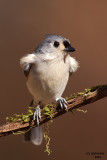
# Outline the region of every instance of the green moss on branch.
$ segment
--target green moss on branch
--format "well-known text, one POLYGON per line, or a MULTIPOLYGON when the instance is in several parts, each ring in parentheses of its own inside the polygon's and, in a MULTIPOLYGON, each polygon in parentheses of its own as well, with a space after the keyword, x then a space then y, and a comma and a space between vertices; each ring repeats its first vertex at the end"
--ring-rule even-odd
MULTIPOLYGON (((29 107, 27 113, 28 114, 24 114, 18 115, 16 114, 15 113, 13 117, 6 117, 6 120, 10 122, 20 122, 24 123, 31 122, 33 118, 33 114, 35 109, 33 107, 29 107)), ((105 85, 98 85, 93 87, 85 89, 85 91, 81 92, 79 92, 76 94, 71 95, 70 97, 66 97, 67 102, 69 100, 71 100, 80 96, 85 96, 93 92, 98 90, 105 85)), ((42 114, 46 116, 46 118, 53 119, 55 112, 57 112, 56 109, 56 105, 54 104, 49 104, 45 106, 44 106, 42 110, 42 114)))

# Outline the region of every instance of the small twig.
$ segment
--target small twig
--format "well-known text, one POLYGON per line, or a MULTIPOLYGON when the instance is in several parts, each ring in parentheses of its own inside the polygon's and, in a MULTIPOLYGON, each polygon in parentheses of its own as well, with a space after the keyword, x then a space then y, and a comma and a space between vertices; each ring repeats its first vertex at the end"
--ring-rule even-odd
MULTIPOLYGON (((75 98, 68 98, 67 103, 68 101, 68 111, 72 111, 74 109, 79 108, 83 106, 94 102, 98 100, 107 96, 107 85, 100 85, 102 86, 94 87, 92 88, 94 89, 89 89, 89 92, 87 88, 86 91, 87 92, 79 93, 76 95, 75 94, 75 98)), ((0 127, 0 137, 5 136, 9 134, 15 133, 15 132, 24 130, 34 126, 35 125, 36 125, 34 121, 28 123, 16 122, 7 123, 1 126, 0 127)), ((53 115, 54 117, 52 118, 55 118, 62 115, 63 114, 67 113, 64 109, 64 111, 57 112, 56 109, 53 114, 55 115, 53 115)), ((40 125, 50 120, 48 119, 50 118, 46 118, 46 116, 42 115, 42 118, 40 122, 40 125)))

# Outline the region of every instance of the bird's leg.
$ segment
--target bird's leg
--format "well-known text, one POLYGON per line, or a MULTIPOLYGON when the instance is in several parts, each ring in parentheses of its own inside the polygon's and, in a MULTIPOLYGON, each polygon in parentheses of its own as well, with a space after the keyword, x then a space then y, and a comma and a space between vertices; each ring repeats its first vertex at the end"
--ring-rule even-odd
POLYGON ((68 104, 66 100, 64 98, 60 97, 61 98, 56 98, 56 101, 60 103, 59 104, 61 108, 62 109, 69 110, 67 108, 67 104, 68 104))
POLYGON ((41 119, 41 115, 40 102, 39 102, 34 112, 33 116, 33 120, 37 119, 36 120, 38 126, 39 124, 39 120, 41 119))

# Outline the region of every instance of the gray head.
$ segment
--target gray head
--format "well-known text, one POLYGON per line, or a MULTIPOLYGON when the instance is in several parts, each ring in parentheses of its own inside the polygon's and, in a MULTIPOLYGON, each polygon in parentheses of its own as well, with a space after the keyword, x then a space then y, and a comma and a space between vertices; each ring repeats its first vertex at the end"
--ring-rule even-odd
POLYGON ((56 53, 63 52, 61 53, 67 52, 71 52, 75 51, 75 48, 71 47, 70 42, 69 40, 61 36, 53 34, 50 34, 45 36, 45 40, 36 48, 35 53, 56 53))

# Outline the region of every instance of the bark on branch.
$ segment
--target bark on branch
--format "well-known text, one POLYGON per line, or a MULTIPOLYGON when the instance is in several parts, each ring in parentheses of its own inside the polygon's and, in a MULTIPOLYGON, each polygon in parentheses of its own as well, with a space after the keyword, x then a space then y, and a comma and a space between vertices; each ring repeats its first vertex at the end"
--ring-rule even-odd
MULTIPOLYGON (((68 98, 67 103, 68 101, 68 111, 72 111, 74 109, 79 108, 83 106, 94 102, 102 98, 107 97, 107 85, 100 85, 102 86, 93 87, 90 89, 86 89, 85 92, 79 93, 73 97, 76 97, 74 98, 68 98)), ((36 125, 34 121, 28 123, 16 122, 7 123, 1 126, 0 127, 0 137, 8 135, 13 133, 14 132, 20 131, 28 129, 33 126, 36 125)), ((55 118, 62 115, 63 114, 67 113, 66 111, 62 111, 58 112, 55 110, 54 114, 54 118, 55 118)), ((42 115, 42 118, 40 122, 40 125, 50 120, 48 119, 50 118, 46 118, 46 116, 42 115)))

